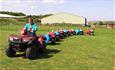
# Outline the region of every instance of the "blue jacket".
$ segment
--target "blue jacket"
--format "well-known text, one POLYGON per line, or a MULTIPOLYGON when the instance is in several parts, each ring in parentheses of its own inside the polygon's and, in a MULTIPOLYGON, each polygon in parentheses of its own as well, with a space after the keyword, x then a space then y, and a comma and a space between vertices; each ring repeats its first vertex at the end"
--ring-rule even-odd
POLYGON ((32 35, 36 35, 36 32, 38 29, 37 23, 36 25, 35 23, 31 25, 32 24, 28 23, 24 26, 24 29, 26 29, 28 34, 32 35))

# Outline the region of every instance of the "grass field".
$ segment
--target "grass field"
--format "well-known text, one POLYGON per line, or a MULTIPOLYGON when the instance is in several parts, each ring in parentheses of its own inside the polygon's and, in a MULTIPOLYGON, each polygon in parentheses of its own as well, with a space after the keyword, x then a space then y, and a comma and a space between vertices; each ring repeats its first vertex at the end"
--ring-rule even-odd
MULTIPOLYGON (((33 60, 26 59, 21 56, 17 56, 17 57, 10 58, 5 55, 5 49, 7 46, 7 39, 9 34, 19 34, 20 32, 19 33, 20 29, 24 26, 18 25, 20 26, 8 26, 4 25, 6 26, 0 26, 0 70, 115 70, 115 30, 103 28, 97 28, 95 32, 96 35, 94 36, 71 36, 64 39, 59 42, 58 41, 56 45, 49 45, 47 46, 48 50, 46 51, 47 53, 39 55, 37 59, 33 60)), ((61 27, 59 26, 40 26, 39 29, 38 33, 41 34, 41 33, 44 34, 52 30, 52 29, 55 30, 61 27)), ((62 28, 76 28, 75 26, 71 26, 67 27, 68 26, 62 26, 62 28)))

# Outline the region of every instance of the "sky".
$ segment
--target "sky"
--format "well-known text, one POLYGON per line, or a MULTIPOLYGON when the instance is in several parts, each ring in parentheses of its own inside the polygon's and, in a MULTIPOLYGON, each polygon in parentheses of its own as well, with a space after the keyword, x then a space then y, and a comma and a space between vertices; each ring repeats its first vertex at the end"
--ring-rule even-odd
POLYGON ((38 15, 51 14, 51 13, 53 14, 61 12, 71 13, 72 14, 81 16, 86 17, 89 21, 98 20, 114 20, 115 22, 115 0, 0 0, 0 11, 7 11, 18 12, 22 12, 27 15, 38 15))

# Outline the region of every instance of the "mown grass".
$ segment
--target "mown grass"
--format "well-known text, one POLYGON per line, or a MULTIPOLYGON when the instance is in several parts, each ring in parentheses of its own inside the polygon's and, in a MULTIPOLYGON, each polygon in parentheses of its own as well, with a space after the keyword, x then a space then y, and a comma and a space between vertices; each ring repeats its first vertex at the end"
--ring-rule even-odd
MULTIPOLYGON (((64 39, 59 42, 55 45, 48 45, 47 47, 48 49, 46 54, 42 54, 40 55, 34 60, 25 59, 25 58, 17 56, 17 57, 10 58, 5 55, 5 49, 7 46, 7 39, 9 34, 19 34, 20 29, 24 26, 21 25, 17 26, 16 25, 12 25, 10 26, 0 26, 0 70, 115 70, 115 30, 103 28, 97 28, 95 32, 96 35, 94 36, 71 36, 64 39)), ((70 27, 64 26, 45 26, 41 25, 43 26, 39 26, 39 31, 36 33, 43 34, 44 34, 52 30, 55 30, 59 28, 64 28, 68 29, 71 28, 76 29, 76 27, 74 26, 68 26, 70 27)), ((88 29, 86 28, 82 28, 83 30, 88 29)))

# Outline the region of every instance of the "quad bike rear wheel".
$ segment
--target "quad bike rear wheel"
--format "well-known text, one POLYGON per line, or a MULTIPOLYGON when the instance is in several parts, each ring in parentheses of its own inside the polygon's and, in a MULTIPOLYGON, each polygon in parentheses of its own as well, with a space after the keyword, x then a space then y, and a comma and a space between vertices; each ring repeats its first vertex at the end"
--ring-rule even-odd
POLYGON ((42 53, 46 51, 46 42, 43 42, 40 47, 39 49, 39 53, 42 53))
POLYGON ((78 34, 80 35, 84 35, 84 32, 82 31, 78 34))

